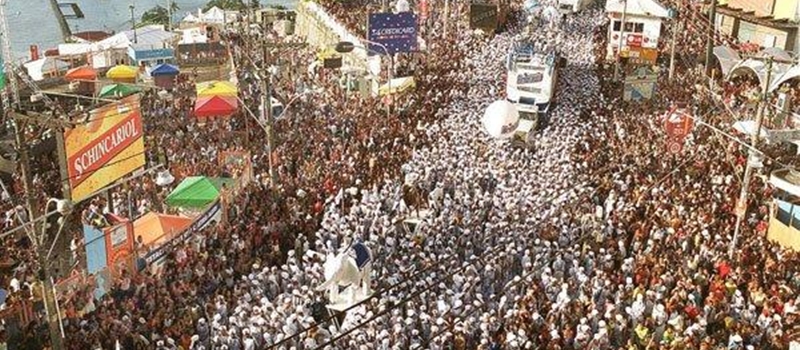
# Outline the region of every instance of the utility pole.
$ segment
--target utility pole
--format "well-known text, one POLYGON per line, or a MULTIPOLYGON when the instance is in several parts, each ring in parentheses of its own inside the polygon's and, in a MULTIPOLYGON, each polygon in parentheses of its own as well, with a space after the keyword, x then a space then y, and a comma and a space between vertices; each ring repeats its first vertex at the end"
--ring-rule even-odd
POLYGON ((759 140, 763 121, 764 112, 768 102, 767 97, 771 83, 773 63, 774 59, 769 55, 766 59, 767 76, 760 98, 756 119, 756 130, 751 136, 751 146, 748 153, 748 160, 746 164, 745 173, 742 182, 742 186, 739 198, 736 204, 736 211, 737 217, 734 230, 734 234, 729 249, 729 258, 733 257, 737 243, 741 225, 746 215, 748 191, 753 171, 753 167, 751 164, 751 157, 755 156, 757 151, 755 151, 759 140))
POLYGON ((678 21, 673 26, 671 42, 670 55, 669 75, 668 76, 670 81, 672 81, 674 76, 675 64, 675 51, 677 34, 682 28, 682 21, 678 21))
POLYGON ((625 33, 625 29, 627 13, 628 0, 622 0, 624 4, 623 9, 621 21, 620 31, 617 51, 615 59, 614 81, 619 80, 621 60, 621 55, 624 37, 625 33))
POLYGON ((272 116, 271 95, 272 95, 271 86, 272 73, 267 64, 269 53, 266 38, 263 47, 263 60, 261 72, 262 86, 261 103, 263 114, 266 118, 266 125, 265 129, 267 136, 268 157, 269 173, 272 186, 275 187, 278 183, 278 179, 273 160, 274 142, 273 115, 272 116))
POLYGON ((717 0, 711 0, 711 5, 709 13, 709 31, 707 39, 707 45, 706 49, 705 62, 706 74, 710 76, 711 74, 711 59, 713 52, 713 47, 715 34, 716 20, 715 22, 716 12, 717 0))
POLYGON ((449 9, 449 0, 445 0, 444 9, 444 19, 443 38, 447 38, 449 23, 449 16, 450 18, 449 9))
POLYGON ((167 31, 171 32, 172 30, 172 7, 173 1, 171 0, 167 0, 167 8, 168 16, 167 27, 167 31))
MULTIPOLYGON (((39 222, 34 222, 32 229, 27 230, 38 260, 40 270, 38 276, 42 284, 42 296, 46 313, 48 330, 52 349, 57 350, 64 349, 62 336, 59 324, 60 316, 57 310, 49 263, 47 257, 48 253, 45 241, 48 235, 46 220, 39 222)), ((24 138, 25 123, 16 119, 15 123, 17 148, 20 156, 20 169, 29 217, 29 220, 35 220, 41 215, 36 196, 33 189, 27 142, 24 138)))
POLYGON ((134 43, 138 43, 138 40, 136 28, 136 21, 134 11, 135 7, 132 3, 131 5, 129 5, 131 21, 132 23, 132 29, 134 37, 134 43))

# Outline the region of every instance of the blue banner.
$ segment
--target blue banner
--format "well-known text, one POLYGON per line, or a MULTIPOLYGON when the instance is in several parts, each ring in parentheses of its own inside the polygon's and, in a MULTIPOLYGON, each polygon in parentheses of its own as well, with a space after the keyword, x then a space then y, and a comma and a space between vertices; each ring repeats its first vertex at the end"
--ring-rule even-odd
POLYGON ((371 55, 378 54, 382 55, 389 54, 395 54, 401 52, 412 52, 417 50, 417 22, 416 15, 411 12, 395 13, 375 13, 369 15, 367 40, 378 44, 368 43, 368 48, 371 55))
POLYGON ((102 230, 90 225, 83 225, 85 252, 86 250, 87 270, 88 274, 94 274, 106 268, 107 264, 107 260, 106 241, 102 230))

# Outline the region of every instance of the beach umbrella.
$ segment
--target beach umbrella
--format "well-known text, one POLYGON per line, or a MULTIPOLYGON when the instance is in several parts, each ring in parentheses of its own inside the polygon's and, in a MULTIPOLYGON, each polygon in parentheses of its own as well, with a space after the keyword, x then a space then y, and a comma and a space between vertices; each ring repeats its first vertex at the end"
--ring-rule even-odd
POLYGON ((180 73, 179 68, 173 65, 164 63, 156 66, 150 71, 150 76, 154 77, 163 76, 175 76, 180 73))
POLYGON ((198 97, 215 96, 229 96, 236 97, 238 90, 236 86, 229 82, 223 81, 211 81, 197 84, 196 89, 198 97))
POLYGON ((90 67, 86 66, 74 68, 68 71, 65 75, 65 79, 69 81, 88 80, 95 80, 97 77, 97 72, 90 67))
POLYGON ((123 84, 111 84, 103 87, 100 92, 98 97, 124 97, 142 91, 139 87, 123 84))
POLYGON ((125 65, 117 65, 106 72, 106 77, 115 81, 131 81, 135 80, 138 75, 138 70, 134 67, 129 66, 125 65))
POLYGON ((227 116, 234 113, 237 109, 238 105, 237 100, 233 98, 221 96, 212 96, 204 98, 199 98, 196 102, 194 112, 197 117, 227 116))

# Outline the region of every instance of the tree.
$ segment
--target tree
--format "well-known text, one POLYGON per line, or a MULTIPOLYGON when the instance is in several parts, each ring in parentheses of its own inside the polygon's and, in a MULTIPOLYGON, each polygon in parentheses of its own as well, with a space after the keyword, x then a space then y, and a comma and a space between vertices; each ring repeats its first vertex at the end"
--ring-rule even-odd
POLYGON ((255 8, 259 8, 260 6, 259 0, 210 0, 206 5, 203 11, 206 11, 215 6, 219 8, 224 10, 241 11, 248 9, 248 7, 255 8))
MULTIPOLYGON (((161 25, 168 26, 171 20, 169 11, 164 7, 158 5, 144 12, 141 17, 141 22, 136 26, 139 27, 149 25, 161 25)), ((173 14, 177 12, 179 8, 175 2, 171 0, 170 4, 171 10, 173 14)))

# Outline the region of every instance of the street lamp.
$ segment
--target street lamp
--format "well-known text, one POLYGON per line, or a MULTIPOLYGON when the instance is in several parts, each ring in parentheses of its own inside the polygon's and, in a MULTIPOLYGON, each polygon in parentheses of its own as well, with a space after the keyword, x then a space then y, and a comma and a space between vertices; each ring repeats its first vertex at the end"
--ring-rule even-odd
POLYGON ((290 99, 284 106, 280 116, 275 120, 281 120, 285 115, 286 117, 287 112, 293 104, 293 103, 297 101, 302 97, 304 97, 313 93, 318 93, 322 92, 322 91, 321 87, 320 89, 311 90, 307 90, 297 94, 290 99))
POLYGON ((168 169, 167 170, 159 171, 156 176, 155 182, 157 186, 164 187, 169 185, 173 183, 175 179, 168 169))
MULTIPOLYGON (((391 54, 386 46, 380 43, 364 39, 360 39, 365 42, 379 47, 383 49, 384 53, 390 58, 390 67, 388 73, 388 88, 390 95, 392 91, 392 84, 394 68, 394 55, 391 54)), ((367 47, 361 46, 348 41, 341 41, 335 45, 337 52, 343 53, 347 53, 351 52, 356 48, 362 49, 368 53, 373 53, 380 54, 372 50, 367 47)), ((391 108, 391 103, 387 107, 387 116, 390 117, 392 113, 391 108)))

